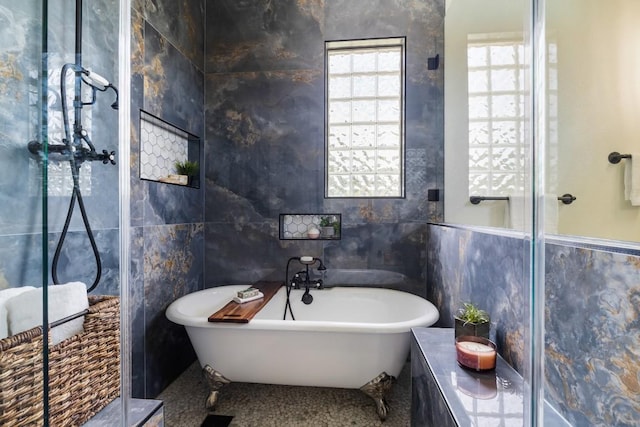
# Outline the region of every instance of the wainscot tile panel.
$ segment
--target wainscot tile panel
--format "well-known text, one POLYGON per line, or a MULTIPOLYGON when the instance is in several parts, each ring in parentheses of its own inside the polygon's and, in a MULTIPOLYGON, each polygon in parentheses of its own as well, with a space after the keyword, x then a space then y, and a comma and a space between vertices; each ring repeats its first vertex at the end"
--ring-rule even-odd
POLYGON ((640 365, 638 361, 640 357, 640 257, 616 253, 547 244, 545 258, 546 267, 545 288, 546 294, 545 343, 545 363, 546 395, 574 425, 587 425, 628 426, 637 425, 640 414, 640 365))
POLYGON ((437 325, 443 327, 453 327, 454 322, 453 318, 458 307, 464 302, 473 302, 490 313, 492 325, 491 339, 494 339, 503 358, 521 374, 525 368, 525 346, 528 335, 527 327, 528 323, 528 242, 518 238, 489 234, 444 226, 430 225, 427 248, 428 274, 427 298, 439 308, 440 319, 437 325))
MULTIPOLYGON (((640 406, 638 400, 640 369, 637 362, 640 345, 639 313, 640 289, 640 257, 598 249, 584 249, 572 244, 546 243, 545 255, 545 397, 572 425, 606 425, 627 426, 636 425, 640 406)), ((528 278, 527 267, 529 241, 519 238, 445 226, 430 225, 428 243, 428 297, 440 310, 439 326, 452 326, 453 316, 460 301, 474 301, 491 313, 495 337, 501 354, 520 372, 525 368, 527 353, 523 342, 528 336, 528 278)))

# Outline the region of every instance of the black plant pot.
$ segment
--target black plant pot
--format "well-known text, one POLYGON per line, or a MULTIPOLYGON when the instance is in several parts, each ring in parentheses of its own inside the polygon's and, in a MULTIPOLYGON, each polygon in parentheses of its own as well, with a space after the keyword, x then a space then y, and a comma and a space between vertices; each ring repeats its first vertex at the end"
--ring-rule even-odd
POLYGON ((454 318, 455 322, 455 337, 462 336, 472 336, 483 337, 489 339, 490 326, 490 322, 478 323, 480 324, 466 322, 458 318, 454 318))

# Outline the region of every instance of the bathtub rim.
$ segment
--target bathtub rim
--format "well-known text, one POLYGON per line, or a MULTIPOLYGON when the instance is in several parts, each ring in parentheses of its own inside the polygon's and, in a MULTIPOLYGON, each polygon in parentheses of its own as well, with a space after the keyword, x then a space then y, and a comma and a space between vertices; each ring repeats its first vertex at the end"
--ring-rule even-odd
MULTIPOLYGON (((235 287, 237 291, 247 287, 242 285, 223 285, 190 293, 177 299, 169 305, 165 312, 165 316, 172 322, 187 327, 209 328, 214 329, 219 328, 245 330, 276 330, 302 332, 376 333, 381 334, 406 333, 413 327, 430 326, 436 323, 439 319, 439 312, 433 303, 419 296, 403 291, 391 289, 365 286, 355 287, 334 287, 327 290, 321 290, 316 292, 325 292, 342 288, 369 290, 376 292, 400 293, 417 300, 417 304, 423 305, 422 315, 412 319, 397 322, 385 323, 354 322, 323 321, 268 319, 253 319, 247 323, 208 322, 207 317, 189 316, 180 311, 180 306, 189 300, 215 291, 221 288, 235 287)), ((269 303, 276 300, 279 294, 285 291, 283 286, 269 303)))

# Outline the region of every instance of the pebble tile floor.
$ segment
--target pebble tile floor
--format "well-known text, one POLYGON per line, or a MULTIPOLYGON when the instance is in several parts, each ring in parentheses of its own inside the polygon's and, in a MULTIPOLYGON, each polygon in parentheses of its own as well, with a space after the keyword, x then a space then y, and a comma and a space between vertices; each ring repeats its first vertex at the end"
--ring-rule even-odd
MULTIPOLYGON (((410 364, 406 363, 387 399, 390 409, 386 422, 381 422, 377 415, 374 401, 359 390, 238 383, 230 383, 220 393, 214 414, 233 416, 230 427, 369 427, 377 426, 394 427, 405 427, 410 425, 411 377, 410 364)), ((157 397, 164 402, 165 427, 200 427, 208 414, 204 404, 208 391, 198 363, 196 362, 157 397)))

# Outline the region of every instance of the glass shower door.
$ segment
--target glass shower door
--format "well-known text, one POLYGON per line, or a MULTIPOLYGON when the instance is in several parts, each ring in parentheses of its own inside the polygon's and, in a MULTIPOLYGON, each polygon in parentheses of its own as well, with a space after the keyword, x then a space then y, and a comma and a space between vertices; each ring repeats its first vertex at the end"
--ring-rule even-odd
POLYGON ((42 332, 32 326, 42 325, 46 316, 42 302, 43 294, 37 292, 47 280, 46 182, 38 163, 28 156, 27 145, 30 140, 41 140, 46 123, 46 111, 42 101, 47 95, 41 83, 47 23, 41 2, 1 0, 0 5, 0 175, 0 425, 25 425, 42 423, 45 415, 44 378, 46 360, 42 332))
POLYGON ((48 258, 48 275, 49 322, 52 327, 47 354, 48 364, 45 368, 45 409, 50 425, 82 425, 97 414, 101 423, 119 424, 120 414, 120 260, 119 172, 116 160, 119 154, 118 103, 120 0, 82 1, 48 0, 46 14, 47 25, 46 56, 46 125, 42 128, 46 135, 39 145, 30 144, 31 155, 45 159, 40 166, 46 176, 48 258), (70 330, 68 334, 58 337, 55 329, 70 330), (67 316, 82 316, 66 323, 67 316), (100 412, 109 407, 108 413, 100 412))
POLYGON ((106 0, 84 4, 82 0, 32 0, 20 2, 0 0, 0 118, 0 307, 0 425, 82 425, 110 403, 116 407, 100 420, 114 426, 121 423, 120 386, 120 213, 119 171, 115 161, 119 146, 117 85, 119 74, 120 0, 106 0))

